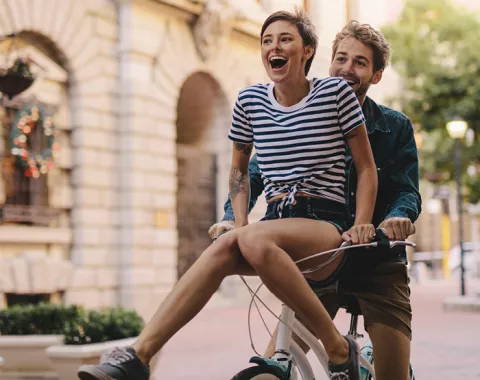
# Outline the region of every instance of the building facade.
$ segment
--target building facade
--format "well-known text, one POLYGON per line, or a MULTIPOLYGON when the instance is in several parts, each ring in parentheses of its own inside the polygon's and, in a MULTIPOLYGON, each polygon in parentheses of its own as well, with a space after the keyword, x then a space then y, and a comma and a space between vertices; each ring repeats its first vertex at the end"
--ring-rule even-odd
MULTIPOLYGON (((365 0, 256 1, 198 0, 48 0, 31 2, 27 0, 5 0, 0 3, 1 35, 18 34, 16 49, 31 58, 38 77, 30 89, 12 99, 2 98, 1 111, 2 121, 0 202, 4 211, 0 227, 1 293, 3 306, 20 301, 19 295, 56 295, 61 300, 94 308, 117 305, 135 308, 147 319, 177 280, 209 243, 207 228, 222 216, 228 187, 231 144, 227 138, 232 108, 239 90, 251 84, 267 81, 259 53, 259 33, 262 22, 270 12, 280 9, 291 10, 294 4, 304 6, 316 24, 320 42, 311 75, 326 77, 331 57, 331 43, 335 35, 350 18, 378 26, 388 20, 398 7, 396 3, 365 0), (59 149, 55 157, 55 166, 38 178, 26 177, 12 157, 11 132, 20 109, 37 104, 53 117, 59 149)), ((376 100, 381 101, 394 93, 398 80, 390 70, 378 88, 373 90, 376 100)), ((250 220, 258 220, 266 206, 261 199, 250 220)), ((230 295, 236 284, 228 280, 222 289, 230 295)), ((43 148, 31 140, 31 151, 43 148)))

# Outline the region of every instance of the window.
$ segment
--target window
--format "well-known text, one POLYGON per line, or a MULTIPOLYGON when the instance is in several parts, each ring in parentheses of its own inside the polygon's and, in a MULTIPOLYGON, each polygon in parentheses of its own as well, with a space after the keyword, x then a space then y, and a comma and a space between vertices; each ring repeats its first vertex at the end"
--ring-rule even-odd
POLYGON ((36 70, 37 78, 31 87, 11 99, 2 96, 0 108, 0 164, 2 171, 0 179, 0 223, 17 223, 29 225, 39 225, 57 227, 68 227, 70 222, 71 194, 70 182, 71 162, 70 155, 71 149, 69 144, 71 129, 68 121, 67 72, 60 64, 60 59, 55 54, 51 56, 46 53, 54 50, 42 49, 44 40, 34 40, 37 35, 25 33, 25 40, 20 37, 19 48, 19 55, 30 58, 33 63, 32 70, 36 70), (23 128, 18 128, 21 111, 33 112, 33 108, 38 109, 40 118, 27 134, 23 128), (31 164, 27 165, 25 160, 20 160, 17 153, 24 150, 28 152, 31 164), (53 160, 49 159, 47 148, 52 148, 53 160), (56 153, 60 147, 65 148, 60 156, 56 153), (54 124, 54 129, 46 127, 50 125, 54 124), (16 131, 15 136, 11 136, 12 131, 16 131))
MULTIPOLYGON (((14 124, 18 117, 20 110, 18 106, 11 105, 4 108, 3 112, 2 129, 3 134, 2 177, 4 185, 4 204, 2 210, 2 219, 6 222, 14 222, 24 224, 48 224, 44 217, 47 215, 41 211, 47 209, 49 205, 49 196, 47 179, 47 175, 41 175, 37 178, 25 175, 25 169, 19 165, 17 156, 13 155, 11 150, 16 148, 12 143, 11 133, 13 128, 18 128, 14 124)), ((42 153, 47 146, 47 139, 42 128, 38 126, 29 134, 26 143, 31 156, 34 157, 42 153)))

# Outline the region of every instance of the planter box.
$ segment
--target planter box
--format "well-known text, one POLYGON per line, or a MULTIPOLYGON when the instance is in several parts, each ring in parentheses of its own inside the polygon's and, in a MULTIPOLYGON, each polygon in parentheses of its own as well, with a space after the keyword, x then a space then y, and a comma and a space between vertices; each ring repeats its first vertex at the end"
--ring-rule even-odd
POLYGON ((46 349, 51 346, 63 343, 63 335, 21 335, 17 336, 11 335, 0 336, 0 355, 3 359, 2 374, 2 379, 43 378, 56 378, 56 373, 51 363, 46 354, 46 349))
POLYGON ((100 343, 96 343, 83 345, 57 345, 49 347, 46 351, 46 353, 57 373, 58 379, 65 380, 78 380, 77 371, 80 366, 86 364, 98 364, 99 361, 102 354, 108 350, 115 347, 123 347, 132 345, 137 337, 100 343))

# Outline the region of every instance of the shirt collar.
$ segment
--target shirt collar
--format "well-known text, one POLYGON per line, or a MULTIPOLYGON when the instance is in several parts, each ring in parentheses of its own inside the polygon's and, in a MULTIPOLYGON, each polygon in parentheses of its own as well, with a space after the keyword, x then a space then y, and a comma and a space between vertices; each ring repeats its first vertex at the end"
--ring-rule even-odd
POLYGON ((366 97, 362 108, 366 121, 366 125, 367 131, 369 135, 377 130, 381 132, 388 133, 390 132, 386 118, 383 112, 379 106, 370 98, 366 97))

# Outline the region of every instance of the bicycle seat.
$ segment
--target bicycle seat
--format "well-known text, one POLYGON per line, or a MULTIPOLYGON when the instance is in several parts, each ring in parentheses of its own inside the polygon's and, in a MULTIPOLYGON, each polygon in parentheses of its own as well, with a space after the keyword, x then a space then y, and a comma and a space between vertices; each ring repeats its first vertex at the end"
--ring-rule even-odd
POLYGON ((361 309, 358 300, 355 296, 351 295, 344 295, 341 300, 340 304, 340 308, 341 308, 345 309, 347 313, 354 315, 362 315, 361 309))

